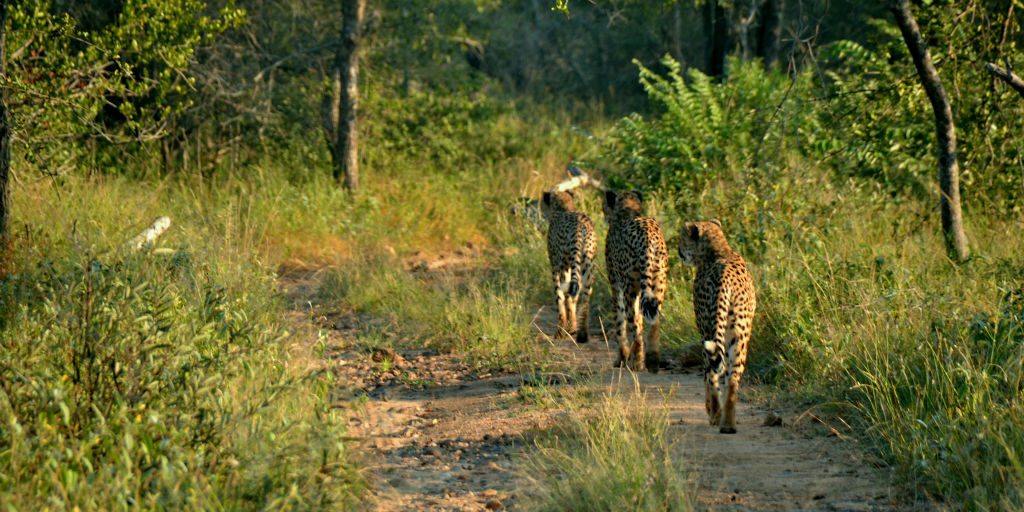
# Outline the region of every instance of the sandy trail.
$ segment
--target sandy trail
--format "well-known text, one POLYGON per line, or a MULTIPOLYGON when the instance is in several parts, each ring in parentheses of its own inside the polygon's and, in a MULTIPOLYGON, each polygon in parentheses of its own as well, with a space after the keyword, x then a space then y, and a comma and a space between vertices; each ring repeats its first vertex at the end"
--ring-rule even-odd
MULTIPOLYGON (((515 472, 514 459, 530 446, 532 437, 550 427, 566 414, 536 396, 545 389, 583 387, 641 389, 650 405, 667 408, 671 419, 670 434, 679 438, 677 457, 683 457, 695 473, 701 506, 715 510, 781 510, 864 511, 905 509, 885 470, 877 468, 863 458, 854 442, 796 409, 769 410, 750 401, 750 385, 741 395, 737 410, 738 434, 724 435, 709 425, 704 409, 704 385, 698 371, 679 370, 637 375, 611 368, 613 353, 601 340, 578 346, 570 342, 554 342, 538 332, 537 343, 554 343, 557 358, 576 374, 593 376, 578 382, 567 381, 560 375, 476 375, 456 356, 423 350, 371 353, 346 350, 345 338, 361 327, 361 320, 328 321, 327 336, 332 367, 367 398, 349 412, 349 434, 361 440, 365 452, 369 452, 373 484, 371 509, 382 511, 415 510, 491 510, 519 508, 523 480, 515 472), (783 426, 763 426, 769 414, 782 417, 783 426), (548 386, 535 386, 539 379, 548 386)), ((535 322, 540 331, 552 333, 557 319, 549 308, 540 308, 535 322)), ((310 286, 292 278, 284 288, 303 297, 295 303, 304 309, 319 307, 300 292, 310 286)), ((592 331, 590 339, 603 340, 601 332, 592 331)))

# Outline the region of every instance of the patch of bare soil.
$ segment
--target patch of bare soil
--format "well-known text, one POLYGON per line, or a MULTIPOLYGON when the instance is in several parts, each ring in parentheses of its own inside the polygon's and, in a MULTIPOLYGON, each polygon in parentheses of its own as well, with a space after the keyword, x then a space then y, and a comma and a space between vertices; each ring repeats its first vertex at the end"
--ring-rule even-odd
MULTIPOLYGON (((592 343, 555 342, 539 332, 554 333, 557 318, 550 307, 539 308, 536 318, 538 343, 552 343, 567 372, 544 375, 478 374, 457 356, 424 350, 350 350, 345 339, 362 326, 372 325, 372 319, 326 313, 307 292, 315 288, 316 272, 294 272, 280 278, 286 293, 303 313, 295 317, 313 318, 327 334, 329 363, 357 398, 346 406, 350 432, 370 455, 373 489, 368 508, 379 511, 432 510, 446 511, 515 509, 520 502, 522 481, 513 471, 513 460, 530 445, 532 437, 556 424, 565 414, 535 396, 541 386, 570 388, 582 386, 637 388, 649 395, 648 403, 669 409, 672 434, 679 437, 678 454, 692 467, 702 505, 715 510, 780 510, 863 511, 907 509, 885 471, 865 459, 843 432, 798 409, 772 410, 741 399, 737 413, 739 433, 726 436, 708 424, 704 408, 704 386, 698 370, 677 369, 636 376, 611 368, 613 354, 596 328, 591 333, 592 343), (578 384, 570 375, 593 374, 596 378, 578 384)), ((412 272, 431 272, 418 265, 410 265, 412 272)))

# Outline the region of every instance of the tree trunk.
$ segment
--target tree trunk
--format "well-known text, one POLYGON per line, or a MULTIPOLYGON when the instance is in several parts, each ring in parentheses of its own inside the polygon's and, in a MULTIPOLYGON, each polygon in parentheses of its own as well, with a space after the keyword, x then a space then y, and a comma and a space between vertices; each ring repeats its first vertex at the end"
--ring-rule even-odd
POLYGON ((892 0, 890 6, 915 65, 921 82, 930 101, 934 114, 939 154, 939 182, 941 190, 941 206, 942 226, 947 248, 951 256, 958 262, 966 261, 970 256, 968 240, 964 231, 961 208, 955 127, 949 98, 943 87, 939 76, 933 64, 927 47, 909 5, 909 0, 892 0))
POLYGON ((762 4, 760 17, 761 21, 759 33, 759 53, 763 60, 766 69, 772 68, 779 59, 783 14, 785 0, 767 0, 762 4))
POLYGON ((336 181, 343 181, 345 188, 351 191, 357 190, 359 185, 358 152, 358 54, 366 4, 366 0, 341 0, 342 22, 341 39, 338 45, 332 70, 332 88, 330 96, 324 99, 325 129, 333 160, 333 174, 336 181))
MULTIPOLYGON (((0 252, 6 252, 10 234, 10 192, 9 188, 11 131, 7 101, 6 88, 1 88, 0 93, 0 252)), ((0 80, 6 79, 6 26, 7 0, 0 0, 0 80)))
POLYGON ((704 6, 704 20, 705 36, 708 42, 708 49, 707 53, 708 61, 707 68, 709 76, 721 77, 724 73, 729 41, 729 25, 730 21, 728 13, 719 0, 707 0, 704 6))
POLYGON ((677 0, 673 5, 673 10, 672 14, 673 18, 672 39, 672 55, 675 60, 681 64, 684 63, 683 48, 683 29, 682 0, 677 0))

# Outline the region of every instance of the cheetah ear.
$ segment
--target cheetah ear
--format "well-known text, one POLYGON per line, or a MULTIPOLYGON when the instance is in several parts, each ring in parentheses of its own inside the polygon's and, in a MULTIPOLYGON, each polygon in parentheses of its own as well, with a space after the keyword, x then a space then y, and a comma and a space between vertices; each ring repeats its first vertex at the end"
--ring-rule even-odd
POLYGON ((606 190, 605 195, 605 201, 608 208, 614 208, 616 203, 617 197, 616 193, 612 190, 606 190))
POLYGON ((710 222, 716 225, 720 228, 722 228, 722 225, 720 220, 716 219, 710 219, 709 223, 710 222))
POLYGON ((638 190, 633 190, 633 192, 636 196, 638 201, 641 203, 643 203, 643 197, 642 193, 638 190))
POLYGON ((551 192, 544 192, 542 197, 542 201, 545 206, 550 206, 551 202, 551 198, 552 196, 551 192))
POLYGON ((696 224, 688 222, 685 226, 686 233, 690 238, 694 242, 698 241, 700 236, 700 232, 699 228, 696 224))

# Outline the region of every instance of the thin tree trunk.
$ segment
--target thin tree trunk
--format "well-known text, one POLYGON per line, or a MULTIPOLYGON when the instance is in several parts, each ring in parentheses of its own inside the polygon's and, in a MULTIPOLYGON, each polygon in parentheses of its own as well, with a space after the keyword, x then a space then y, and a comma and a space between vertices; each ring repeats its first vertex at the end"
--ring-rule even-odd
POLYGON ((961 207, 955 128, 950 101, 932 61, 927 47, 909 5, 909 0, 892 0, 890 6, 915 65, 921 82, 930 101, 934 114, 939 154, 939 182, 941 190, 941 206, 942 226, 948 252, 958 262, 966 261, 970 257, 969 243, 964 231, 961 207))
POLYGON ((766 69, 771 69, 779 59, 783 14, 785 0, 767 0, 762 4, 761 13, 761 21, 759 33, 759 53, 763 60, 766 69))
POLYGON ((712 63, 712 51, 714 35, 714 0, 708 0, 704 2, 702 9, 702 25, 705 44, 704 47, 704 72, 711 76, 712 63))
POLYGON ((673 57, 677 62, 682 63, 684 62, 682 37, 683 29, 682 0, 677 0, 673 5, 672 53, 673 57))
MULTIPOLYGON (((6 88, 1 88, 0 93, 0 252, 6 252, 10 234, 10 192, 9 187, 11 131, 7 101, 6 88)), ((7 0, 0 0, 0 80, 6 79, 6 30, 7 0)))
POLYGON ((705 36, 708 42, 708 75, 719 77, 724 74, 729 41, 729 17, 728 13, 719 0, 707 0, 704 6, 704 18, 705 36))
POLYGON ((334 178, 338 181, 343 181, 345 188, 351 191, 357 190, 359 185, 358 152, 358 54, 365 10, 366 0, 342 0, 341 5, 343 19, 341 37, 336 53, 332 74, 332 91, 325 121, 328 141, 332 144, 333 170, 334 178))
POLYGON ((751 28, 758 22, 756 26, 760 28, 761 24, 757 21, 763 16, 762 9, 765 0, 748 0, 748 4, 745 8, 741 9, 737 1, 733 5, 738 14, 735 25, 735 32, 739 41, 741 60, 746 63, 754 56, 759 54, 760 46, 760 30, 751 34, 751 28))

